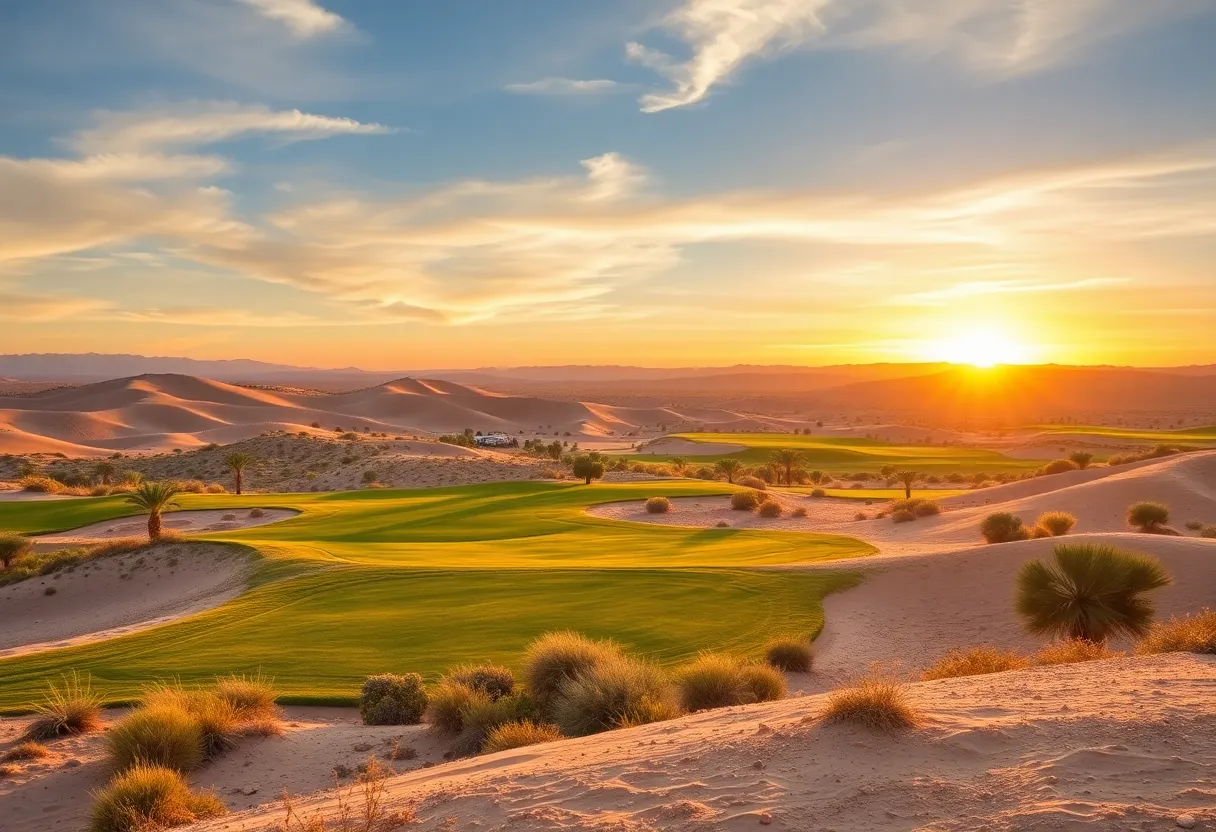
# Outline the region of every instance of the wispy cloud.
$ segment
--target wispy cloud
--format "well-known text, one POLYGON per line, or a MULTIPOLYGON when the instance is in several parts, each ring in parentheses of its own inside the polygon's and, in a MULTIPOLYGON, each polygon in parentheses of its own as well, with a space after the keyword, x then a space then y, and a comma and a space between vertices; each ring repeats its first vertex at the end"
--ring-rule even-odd
POLYGON ((295 35, 302 38, 308 38, 329 33, 343 29, 348 25, 344 18, 324 8, 312 0, 239 0, 266 18, 282 23, 295 35))
POLYGON ((1095 42, 1198 7, 1196 0, 1159 0, 1153 3, 1136 3, 1123 0, 917 0, 914 4, 903 0, 682 0, 681 5, 658 25, 686 45, 689 55, 681 59, 634 41, 625 46, 628 59, 656 71, 671 84, 670 90, 645 94, 640 101, 643 112, 658 112, 698 102, 748 63, 800 49, 898 49, 921 56, 955 53, 973 70, 1001 76, 1042 69, 1064 59, 1095 42))
POLYGON ((15 321, 31 322, 60 321, 107 309, 112 305, 108 302, 100 299, 29 294, 0 290, 0 319, 15 321))
POLYGON ((581 80, 559 77, 548 77, 530 82, 508 84, 503 88, 510 93, 533 95, 566 96, 595 95, 614 91, 620 86, 614 80, 602 79, 581 80))
POLYGON ((934 290, 897 295, 890 302, 897 305, 943 306, 959 299, 996 294, 1046 293, 1087 291, 1128 283, 1127 278, 1088 278, 1079 280, 1052 283, 1023 280, 1000 280, 964 282, 934 290))

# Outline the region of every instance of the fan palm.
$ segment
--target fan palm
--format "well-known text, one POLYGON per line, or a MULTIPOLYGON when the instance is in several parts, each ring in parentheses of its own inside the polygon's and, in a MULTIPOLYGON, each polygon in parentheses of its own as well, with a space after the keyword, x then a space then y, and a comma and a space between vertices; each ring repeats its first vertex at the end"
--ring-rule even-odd
POLYGON ((1147 634, 1154 614, 1154 606, 1143 594, 1171 583, 1171 577, 1158 560, 1107 545, 1087 544, 1064 544, 1054 547, 1054 565, 1037 560, 1025 563, 1017 575, 1015 606, 1030 633, 1101 643, 1114 636, 1142 637, 1147 634))
POLYGON ((150 540, 156 541, 160 539, 162 532, 162 513, 178 506, 172 501, 178 492, 170 483, 160 482, 146 482, 139 485, 136 490, 127 496, 126 501, 130 504, 138 507, 148 512, 148 533, 150 540))
POLYGON ((250 453, 234 452, 227 455, 225 459, 226 466, 233 472, 235 479, 235 491, 238 496, 242 493, 243 477, 243 472, 245 468, 253 462, 253 457, 250 453))
POLYGON ((733 484, 734 478, 742 473, 744 467, 742 462, 736 459, 724 459, 719 461, 715 465, 716 471, 726 477, 729 483, 733 484))
POLYGON ((789 449, 782 449, 773 452, 770 456, 771 463, 779 468, 784 470, 785 474, 785 481, 787 486, 792 485, 792 475, 793 469, 803 461, 804 456, 801 451, 789 449))

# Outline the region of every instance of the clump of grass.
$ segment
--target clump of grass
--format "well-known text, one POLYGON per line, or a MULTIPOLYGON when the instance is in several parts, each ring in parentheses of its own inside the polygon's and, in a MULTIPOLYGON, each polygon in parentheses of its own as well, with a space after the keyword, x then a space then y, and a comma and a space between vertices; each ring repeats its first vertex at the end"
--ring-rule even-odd
POLYGON ((863 679, 852 687, 841 689, 831 694, 825 707, 820 716, 825 722, 854 724, 870 729, 892 733, 917 727, 922 723, 922 716, 909 700, 906 686, 896 681, 875 676, 863 679))
POLYGON ((248 675, 233 674, 217 678, 214 688, 215 694, 229 705, 239 719, 253 721, 278 720, 279 711, 275 703, 276 695, 272 679, 259 673, 248 675))
POLYGON ((667 497, 659 496, 647 498, 645 505, 646 513, 655 514, 663 514, 671 512, 673 506, 667 497))
POLYGON ((487 703, 491 701, 489 695, 481 691, 476 691, 467 685, 445 677, 428 692, 427 720, 438 729, 448 734, 457 735, 464 729, 463 713, 475 703, 483 700, 487 703))
POLYGON ((779 518, 784 510, 779 502, 770 499, 764 501, 759 505, 758 512, 759 516, 766 518, 779 518))
POLYGON ((41 759, 49 756, 50 752, 43 744, 32 741, 24 741, 6 752, 0 756, 0 762, 11 762, 41 759))
POLYGON ((915 515, 911 510, 905 509, 894 510, 890 515, 893 523, 899 524, 915 520, 915 515))
POLYGON ((415 673, 401 675, 383 674, 368 677, 362 688, 359 709, 365 725, 410 725, 419 723, 427 705, 427 696, 420 676, 415 673))
POLYGON ((1112 658, 1122 654, 1109 650, 1105 643, 1091 641, 1084 639, 1066 639, 1049 644, 1034 655, 1033 660, 1036 665, 1055 665, 1075 663, 1112 658))
POLYGON ((106 738, 109 758, 115 771, 124 771, 140 763, 155 765, 183 772, 189 772, 200 766, 205 758, 203 730, 198 720, 181 705, 157 704, 136 709, 111 729, 106 738))
POLYGON ((1025 540, 1029 538, 1030 532, 1024 527, 1022 519, 1011 512, 999 512, 988 515, 982 522, 980 530, 982 535, 987 543, 993 544, 1025 540))
POLYGON ((796 518, 806 518, 808 515, 808 511, 804 506, 800 506, 795 508, 792 512, 792 516, 796 518))
POLYGON ((1187 652, 1201 654, 1216 654, 1216 610, 1206 609, 1191 615, 1173 618, 1168 621, 1154 624, 1147 636, 1136 646, 1136 652, 1141 655, 1175 652, 1187 652))
POLYGON ((1216 525, 1209 525, 1202 528, 1199 533, 1200 537, 1207 539, 1216 539, 1216 525))
POLYGON ((265 511, 260 508, 254 508, 249 511, 248 516, 250 518, 261 518, 265 517, 265 511))
POLYGON ((24 477, 19 480, 19 484, 22 490, 27 492, 55 494, 61 492, 64 488, 63 484, 49 477, 41 475, 32 475, 24 477))
POLYGON ((1078 465, 1070 459, 1058 459, 1050 462, 1039 468, 1036 472, 1036 476, 1052 475, 1072 471, 1078 469, 1078 465))
POLYGON ((816 499, 820 499, 826 497, 826 491, 822 488, 816 488, 812 489, 809 495, 812 498, 816 499))
POLYGON ((93 691, 90 678, 74 672, 64 675, 62 684, 48 683, 48 690, 43 701, 34 706, 36 717, 27 729, 25 736, 33 740, 45 740, 63 736, 87 733, 101 729, 101 696, 93 691))
POLYGON ((1186 529, 1193 531, 1200 531, 1204 526, 1203 522, 1196 520, 1187 521, 1184 525, 1186 529))
POLYGON ((1165 526, 1169 521, 1170 515, 1168 507, 1160 503, 1148 501, 1141 501, 1128 506, 1127 521, 1129 525, 1145 533, 1167 533, 1165 526))
POLYGON ((854 521, 864 521, 869 519, 868 515, 864 512, 857 512, 854 516, 854 521))
POLYGON ((755 476, 749 475, 740 478, 736 484, 744 488, 762 491, 767 490, 767 483, 762 479, 755 476))
POLYGON ((221 697, 213 690, 202 689, 186 690, 179 686, 162 684, 149 688, 144 695, 142 701, 144 707, 150 709, 162 708, 183 710, 195 720, 201 737, 205 757, 211 759, 236 746, 236 740, 240 732, 238 726, 240 719, 235 709, 229 701, 221 697))
POLYGON ((461 713, 462 728, 455 744, 456 751, 460 753, 474 753, 482 750, 490 735, 496 728, 508 723, 529 720, 536 716, 536 706, 532 699, 525 694, 521 693, 492 700, 483 694, 474 697, 461 713))
POLYGON ((814 652, 810 643, 801 639, 791 638, 778 638, 770 641, 765 648, 765 660, 773 667, 788 672, 808 673, 812 669, 814 658, 814 652))
POLYGON ((741 662, 733 656, 721 653, 704 653, 677 671, 676 680, 681 706, 689 712, 739 705, 750 701, 741 676, 741 662))
POLYGON ((6 571, 16 561, 30 554, 34 548, 31 540, 19 534, 2 533, 0 537, 0 562, 6 571))
POLYGON ((1070 513, 1062 511, 1052 511, 1041 514, 1036 521, 1036 527, 1044 530, 1051 536, 1065 536, 1073 529, 1077 521, 1076 517, 1070 513))
POLYGON ((749 702, 763 702, 776 701, 785 698, 787 690, 785 679, 781 672, 774 668, 765 664, 749 663, 742 666, 740 674, 743 685, 748 694, 749 702))
POLYGON ((94 794, 95 802, 89 828, 90 832, 143 832, 181 825, 226 814, 227 810, 214 794, 191 792, 183 776, 173 769, 141 762, 120 774, 107 786, 94 794))
POLYGON ((481 665, 465 665, 448 672, 447 678, 475 690, 481 691, 489 695, 492 700, 512 694, 516 683, 514 675, 508 667, 489 664, 481 665))
POLYGON ((922 673, 921 678, 923 681, 981 675, 1025 668, 1029 665, 1029 660, 1014 651, 1004 651, 988 646, 966 649, 958 649, 950 651, 934 665, 922 673))
POLYGON ((564 631, 545 634, 530 645, 525 655, 525 677, 528 689, 544 713, 549 713, 558 698, 564 685, 604 661, 615 661, 623 656, 619 646, 609 641, 594 641, 574 632, 564 631))
POLYGON ((483 749, 484 753, 494 753, 563 739, 560 729, 553 725, 528 721, 514 721, 497 726, 487 736, 483 749))
POLYGON ((658 667, 640 660, 618 654, 602 659, 562 685, 554 706, 554 721, 566 736, 584 736, 614 729, 670 719, 680 714, 671 683, 658 667))
POLYGON ((757 491, 748 489, 734 492, 731 496, 730 502, 732 510, 747 511, 753 511, 761 504, 761 496, 757 491))

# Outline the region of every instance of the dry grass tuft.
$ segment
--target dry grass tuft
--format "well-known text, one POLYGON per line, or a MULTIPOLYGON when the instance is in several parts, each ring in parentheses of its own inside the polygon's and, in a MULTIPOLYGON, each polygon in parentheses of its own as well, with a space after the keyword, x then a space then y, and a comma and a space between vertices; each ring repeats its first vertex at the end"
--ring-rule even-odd
POLYGON ((623 655, 620 647, 611 641, 594 641, 580 634, 569 631, 544 634, 528 647, 525 657, 525 679, 529 690, 544 713, 550 711, 565 684, 600 663, 619 659, 623 655))
POLYGON ((1113 658, 1123 654, 1109 650, 1106 644, 1082 639, 1068 639, 1055 642, 1041 649, 1033 658, 1035 664, 1048 666, 1083 662, 1113 658))
POLYGON ((108 733, 106 741, 111 766, 116 771, 124 771, 142 763, 188 772, 198 768, 207 757, 203 729, 199 720, 180 704, 169 704, 169 694, 164 694, 155 704, 143 706, 129 714, 108 733))
POLYGON ((1206 609, 1188 616, 1178 617, 1154 625, 1147 636, 1137 645, 1136 652, 1142 655, 1175 652, 1187 652, 1201 654, 1216 654, 1216 610, 1206 609))
POLYGON ((250 675, 240 675, 234 674, 217 678, 214 688, 215 694, 229 705, 239 719, 263 721, 269 719, 278 720, 279 711, 275 703, 276 695, 272 678, 258 673, 250 675))
POLYGON ((759 506, 758 511, 759 516, 765 518, 776 518, 780 517, 783 511, 783 506, 778 502, 772 499, 763 501, 759 506))
POLYGON ((659 496, 647 498, 645 505, 646 513, 655 514, 663 514, 672 512, 672 505, 670 501, 667 497, 659 496))
POLYGON ((510 695, 515 691, 516 681, 513 672, 507 667, 490 664, 481 665, 464 665, 449 672, 445 678, 486 694, 492 699, 510 695))
POLYGON ((730 502, 732 510, 747 511, 753 511, 760 505, 762 497, 757 491, 748 489, 734 492, 731 496, 730 502))
POLYGON ((1063 536, 1068 534, 1074 527, 1077 521, 1076 517, 1068 512, 1058 511, 1052 511, 1041 514, 1036 522, 1036 528, 1040 528, 1048 532, 1050 536, 1063 536))
POLYGON ((618 654, 603 659, 564 683, 554 704, 554 721, 566 736, 584 736, 609 730, 671 719, 680 714, 673 688, 661 669, 644 661, 618 654))
POLYGON ((62 686, 48 682, 48 691, 43 702, 33 706, 37 716, 27 729, 25 737, 34 740, 45 740, 67 735, 87 733, 101 729, 101 697, 93 691, 90 678, 74 671, 69 675, 64 674, 62 686))
POLYGON ((814 652, 812 645, 808 641, 792 638, 778 638, 770 641, 765 648, 765 660, 772 666, 782 671, 804 673, 810 672, 813 666, 814 652))
POLYGON ((981 675, 1025 668, 1029 665, 1028 659, 1013 651, 1002 651, 992 647, 985 646, 966 649, 958 649, 950 651, 934 665, 922 673, 921 677, 923 681, 981 675))
POLYGON ((389 832, 412 822, 414 818, 413 809, 399 810, 390 809, 387 804, 388 792, 385 781, 395 773, 391 768, 371 757, 361 767, 361 774, 347 787, 337 789, 337 810, 329 816, 320 811, 307 815, 299 813, 289 796, 284 795, 283 802, 285 814, 283 821, 273 827, 274 832, 389 832))
POLYGON ((227 810, 215 795, 208 793, 193 793, 180 773, 172 769, 140 762, 119 775, 107 786, 94 794, 95 803, 89 828, 90 832, 149 832, 226 814, 227 810))
POLYGON ((528 721, 516 721, 499 725, 491 731, 486 739, 483 750, 486 754, 560 740, 564 737, 555 725, 535 723, 528 721))
POLYGON ((923 718, 917 709, 910 703, 906 685, 880 677, 871 677, 862 680, 853 686, 839 690, 831 694, 820 718, 826 722, 858 725, 869 729, 892 733, 915 728, 922 724, 923 718))
POLYGON ((476 702, 483 701, 488 703, 491 699, 486 693, 474 690, 467 685, 445 677, 428 692, 428 707, 426 715, 427 720, 439 730, 452 735, 459 734, 464 728, 463 714, 465 710, 476 702))
POLYGON ((0 758, 0 762, 11 762, 41 759, 49 756, 50 752, 45 745, 32 741, 25 741, 4 753, 0 758))

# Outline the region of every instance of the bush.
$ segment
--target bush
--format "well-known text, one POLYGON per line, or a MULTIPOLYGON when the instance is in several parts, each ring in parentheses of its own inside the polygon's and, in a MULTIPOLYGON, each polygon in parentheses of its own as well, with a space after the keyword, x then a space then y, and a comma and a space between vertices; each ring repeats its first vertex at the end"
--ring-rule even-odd
POLYGON ((74 671, 69 675, 64 675, 62 684, 48 683, 48 690, 42 702, 34 706, 36 716, 27 729, 25 736, 30 739, 43 740, 64 736, 93 732, 101 728, 101 697, 92 691, 90 677, 82 677, 74 671))
POLYGON ((0 762, 9 762, 41 759, 49 756, 50 752, 43 744, 31 741, 24 741, 0 755, 0 762))
POLYGON ((1151 654, 1175 652, 1186 652, 1202 654, 1216 654, 1216 610, 1205 609, 1197 613, 1187 616, 1173 618, 1166 622, 1155 624, 1145 638, 1136 646, 1137 654, 1151 654))
MULTIPOLYGON (((1203 529, 1204 525, 1201 521, 1193 520, 1188 521, 1184 524, 1186 529, 1193 531, 1199 531, 1203 529)), ((1 543, 0 547, 2 547, 1 543)))
POLYGON ((249 676, 232 674, 228 676, 218 678, 215 687, 215 694, 229 705, 238 718, 246 720, 277 718, 279 713, 275 703, 276 695, 273 685, 273 680, 259 673, 249 676))
POLYGON ((1083 639, 1068 639, 1055 642, 1041 649, 1033 658, 1035 665, 1059 665, 1111 658, 1121 655, 1109 650, 1104 643, 1090 641, 1083 639))
POLYGON ((111 783, 97 793, 89 828, 90 832, 142 832, 187 824, 200 820, 226 814, 226 808, 214 795, 206 793, 192 793, 181 774, 169 768, 139 763, 116 777, 111 783))
POLYGON ((918 518, 940 515, 941 511, 940 505, 937 502, 929 500, 919 500, 912 510, 913 514, 918 518))
POLYGON ((250 518, 255 518, 253 519, 262 518, 265 516, 265 511, 260 508, 254 508, 249 511, 248 516, 250 518))
POLYGON ((462 666, 446 674, 445 678, 449 680, 487 694, 493 700, 510 695, 515 691, 516 680, 511 670, 505 667, 488 664, 462 666))
POLYGON ((814 656, 813 648, 809 642, 801 639, 789 638, 778 638, 770 641, 765 648, 765 660, 772 666, 781 670, 789 672, 807 673, 812 669, 814 656))
POLYGON ((25 476, 19 480, 19 484, 22 490, 28 492, 56 494, 63 490, 63 485, 58 481, 46 476, 38 475, 25 476))
POLYGON ((549 711, 554 704, 564 684, 604 661, 619 659, 622 654, 619 646, 609 641, 594 641, 574 632, 565 631, 545 634, 530 645, 525 655, 525 678, 529 690, 543 712, 549 711))
POLYGON ((756 490, 741 490, 733 493, 731 497, 731 506, 732 510, 749 511, 755 510, 759 505, 761 501, 761 496, 756 490))
POLYGON ((1003 543, 1029 539, 1029 532, 1023 525, 1021 518, 1014 514, 1007 512, 998 512, 987 516, 981 523, 981 534, 989 544, 1003 543))
POLYGON ((1029 666, 1028 660, 1014 651, 1002 651, 992 647, 974 647, 976 648, 951 650, 940 660, 921 674, 922 681, 981 675, 1019 669, 1029 666))
POLYGON ((493 729, 487 737, 483 749, 484 753, 494 753, 559 740, 563 738, 559 729, 555 725, 535 723, 530 721, 516 721, 502 724, 493 729))
POLYGON ((532 719, 536 714, 536 707, 534 702, 528 695, 521 693, 493 700, 481 692, 475 691, 473 697, 461 712, 462 729, 454 745, 457 753, 476 753, 483 749, 491 733, 497 728, 505 724, 532 719))
POLYGON ((662 514, 669 513, 672 509, 671 501, 667 498, 662 496, 657 496, 646 499, 645 507, 646 511, 651 514, 662 514))
POLYGON ((1077 464, 1068 459, 1059 459, 1048 463, 1037 470, 1036 475, 1051 475, 1063 473, 1079 469, 1077 464))
POLYGON ((1205 526, 1200 530, 1199 535, 1201 538, 1210 539, 1216 539, 1216 525, 1208 525, 1210 526, 1205 526))
POLYGON ((811 490, 809 495, 811 498, 818 499, 826 497, 826 491, 822 488, 815 488, 811 490))
POLYGON ((123 771, 140 762, 186 772, 194 770, 201 765, 205 758, 203 730, 198 720, 183 707, 166 704, 158 704, 140 708, 132 712, 108 732, 106 740, 110 762, 115 771, 123 771))
POLYGON ((604 657, 589 668, 563 683, 554 704, 554 721, 566 736, 584 736, 608 730, 670 719, 678 715, 679 710, 672 686, 659 668, 634 658, 617 654, 610 657, 604 657))
POLYGON ((893 732, 917 727, 921 722, 921 714, 909 703, 906 686, 894 681, 878 678, 866 678, 852 687, 839 690, 831 694, 820 717, 826 722, 843 722, 862 726, 870 729, 893 732))
POLYGON ((796 518, 804 518, 808 516, 808 510, 804 507, 800 506, 795 508, 792 512, 792 516, 796 518))
POLYGON ((758 511, 759 516, 766 518, 776 518, 780 517, 783 511, 781 504, 774 500, 766 500, 760 504, 758 511))
POLYGON ((1128 509, 1127 516, 1128 524, 1145 532, 1154 531, 1168 523, 1170 515, 1168 507, 1163 504, 1149 501, 1143 501, 1132 504, 1128 509))
POLYGON ((688 712, 739 705, 751 701, 743 683, 740 660, 728 655, 719 653, 705 653, 677 671, 676 682, 682 707, 688 712))
POLYGON ((762 702, 777 701, 785 698, 787 689, 784 676, 776 669, 765 664, 750 663, 743 665, 740 672, 743 685, 748 694, 749 702, 762 702))
POLYGON ((448 734, 457 735, 464 729, 463 714, 465 710, 476 702, 490 703, 490 696, 483 691, 475 691, 469 686, 445 677, 428 693, 427 720, 438 729, 448 734))
POLYGON ((1053 536, 1050 531, 1043 527, 1037 525, 1029 530, 1029 535, 1031 539, 1042 539, 1049 538, 1053 536))
POLYGON ((868 515, 864 512, 857 512, 854 516, 854 521, 864 521, 869 519, 868 515))
POLYGON ((1086 469, 1092 461, 1093 457, 1092 453, 1082 451, 1078 451, 1071 454, 1068 459, 1071 462, 1079 469, 1086 469))
POLYGON ((27 538, 19 534, 2 533, 0 537, 0 562, 6 570, 15 561, 29 554, 33 548, 33 543, 27 538))
POLYGON ((1069 513, 1061 511, 1053 511, 1041 514, 1036 522, 1036 527, 1044 530, 1051 536, 1063 536, 1068 534, 1076 524, 1076 517, 1069 513))
POLYGON ((749 475, 740 478, 736 484, 742 487, 762 491, 766 491, 767 485, 764 480, 756 476, 749 475))
POLYGON ((368 677, 362 688, 359 710, 365 725, 410 725, 419 723, 427 704, 427 698, 420 675, 412 673, 403 675, 383 674, 368 677))
POLYGON ((208 483, 203 491, 208 494, 222 494, 227 493, 227 488, 223 484, 217 483, 208 483))
POLYGON ((909 522, 915 520, 915 515, 911 510, 905 509, 900 509, 892 512, 891 518, 894 523, 900 523, 909 522))

